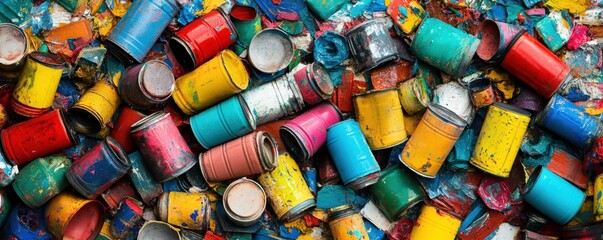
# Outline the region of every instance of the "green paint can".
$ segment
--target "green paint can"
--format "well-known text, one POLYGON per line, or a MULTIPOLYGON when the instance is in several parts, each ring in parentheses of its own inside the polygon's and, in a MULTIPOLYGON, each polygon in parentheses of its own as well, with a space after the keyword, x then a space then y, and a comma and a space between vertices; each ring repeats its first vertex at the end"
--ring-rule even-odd
POLYGON ((65 176, 65 174, 71 163, 70 159, 65 156, 59 155, 52 155, 50 156, 36 159, 24 167, 16 177, 12 184, 15 191, 19 197, 28 207, 33 208, 39 207, 69 186, 69 184, 65 176))
POLYGON ((381 210, 390 221, 394 221, 398 220, 405 210, 424 200, 426 195, 422 188, 416 179, 414 179, 413 174, 405 169, 399 164, 397 164, 382 171, 381 176, 377 183, 371 186, 369 190, 373 200, 378 208, 381 210))
POLYGON ((238 35, 238 39, 237 43, 233 45, 233 49, 237 55, 240 55, 249 45, 252 39, 256 34, 262 30, 261 18, 256 9, 252 7, 237 5, 235 5, 232 9, 230 13, 230 17, 233 24, 234 25, 238 35))

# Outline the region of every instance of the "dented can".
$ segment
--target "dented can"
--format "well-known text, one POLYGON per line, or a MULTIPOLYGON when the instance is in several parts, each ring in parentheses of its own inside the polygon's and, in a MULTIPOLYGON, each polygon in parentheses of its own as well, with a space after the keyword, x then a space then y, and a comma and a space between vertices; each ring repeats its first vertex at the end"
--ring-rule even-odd
POLYGON ((168 100, 169 100, 174 90, 175 77, 170 68, 163 62, 156 60, 152 60, 141 64, 135 65, 125 70, 118 84, 118 90, 119 94, 125 103, 134 108, 141 109, 148 109, 156 107, 159 107, 168 100))
POLYGON ((469 88, 471 95, 471 100, 474 106, 478 108, 488 106, 494 103, 496 99, 495 98, 494 92, 493 88, 489 79, 485 78, 479 78, 469 83, 469 88))
POLYGON ((399 84, 398 88, 400 103, 406 112, 410 115, 414 115, 426 109, 430 102, 430 97, 428 91, 429 87, 427 86, 427 82, 421 77, 416 77, 403 82, 399 84))
POLYGON ((71 160, 65 156, 61 155, 46 156, 48 157, 39 158, 26 165, 17 176, 12 184, 14 191, 24 204, 31 208, 36 208, 41 206, 70 185, 65 175, 71 164, 71 160))
POLYGON ((334 85, 331 78, 329 74, 323 65, 319 63, 315 62, 310 65, 303 67, 297 71, 294 75, 294 77, 302 95, 304 102, 309 105, 313 105, 321 102, 330 98, 334 91, 334 85))
POLYGON ((358 121, 369 145, 372 150, 377 150, 389 148, 399 144, 407 140, 407 136, 404 124, 403 112, 397 89, 393 88, 391 89, 371 91, 359 94, 353 96, 355 114, 358 121))
POLYGON ((235 47, 235 52, 238 54, 242 53, 249 45, 251 41, 256 34, 262 30, 261 18, 258 12, 255 8, 248 6, 234 5, 230 12, 230 17, 233 24, 238 34, 238 43, 235 47))
POLYGON ((165 192, 160 197, 156 206, 156 212, 161 220, 176 226, 189 229, 202 231, 208 229, 210 218, 212 211, 209 198, 206 194, 202 193, 165 192))
POLYGON ((404 211, 423 201, 427 197, 421 186, 411 173, 398 164, 383 170, 380 178, 377 183, 370 187, 370 193, 375 204, 384 214, 390 221, 397 221, 402 215, 404 211))
POLYGON ((113 125, 113 128, 111 129, 110 136, 114 138, 122 147, 126 153, 131 153, 136 151, 136 146, 132 137, 130 133, 131 127, 133 124, 147 116, 127 106, 122 106, 121 110, 117 119, 113 125))
POLYGON ((250 226, 254 224, 262 218, 266 206, 267 198, 266 194, 261 186, 255 181, 243 178, 231 183, 224 192, 222 200, 225 211, 229 219, 239 226, 250 226))
POLYGON ((73 122, 76 130, 81 133, 92 134, 98 133, 111 119, 113 115, 117 110, 121 101, 116 87, 111 82, 103 80, 99 80, 96 84, 87 90, 81 97, 68 111, 73 122))
POLYGON ((2 23, 0 26, 0 41, 3 43, 0 47, 0 68, 4 71, 11 72, 16 71, 22 67, 25 60, 27 56, 29 43, 28 37, 24 31, 16 25, 8 23, 2 23))
POLYGON ((345 35, 352 56, 354 60, 357 71, 363 73, 376 68, 397 58, 397 51, 393 41, 385 24, 381 19, 372 19, 364 22, 347 31, 345 35))
POLYGON ((30 208, 21 204, 17 204, 11 211, 0 233, 0 239, 5 239, 18 240, 22 239, 51 240, 50 232, 47 232, 47 225, 44 218, 44 208, 30 208))
POLYGON ((151 173, 145 165, 144 160, 142 156, 138 150, 128 155, 128 157, 131 163, 132 167, 128 173, 133 184, 143 201, 147 206, 152 206, 156 203, 156 198, 160 196, 163 192, 162 185, 154 179, 151 173))
POLYGON ((366 240, 370 239, 365 226, 362 215, 358 214, 351 206, 346 205, 338 207, 329 210, 331 211, 328 216, 329 223, 329 227, 332 233, 335 240, 366 240))
POLYGON ((136 233, 138 224, 142 219, 143 212, 142 203, 134 199, 130 198, 126 198, 126 199, 122 201, 115 216, 113 217, 109 228, 111 235, 118 239, 125 239, 128 235, 136 233))
POLYGON ((182 240, 180 230, 165 222, 159 221, 151 220, 146 222, 139 231, 137 239, 138 240, 161 239, 182 240))
POLYGON ((598 174, 595 179, 594 182, 594 195, 593 193, 594 201, 593 211, 595 218, 596 221, 600 221, 603 220, 603 174, 598 174))
POLYGON ((300 90, 295 82, 294 78, 285 75, 277 80, 267 83, 261 85, 245 91, 241 93, 255 119, 257 126, 270 122, 295 113, 303 109, 304 105, 303 99, 300 90))
POLYGON ((48 204, 45 211, 45 217, 49 232, 57 239, 92 239, 100 233, 103 224, 105 215, 103 205, 99 202, 95 200, 90 200, 80 197, 74 193, 64 192, 54 197, 48 204))
POLYGON ((415 224, 414 225, 410 234, 410 240, 434 239, 443 240, 454 240, 461 224, 461 220, 456 217, 427 204, 422 207, 421 212, 415 224))

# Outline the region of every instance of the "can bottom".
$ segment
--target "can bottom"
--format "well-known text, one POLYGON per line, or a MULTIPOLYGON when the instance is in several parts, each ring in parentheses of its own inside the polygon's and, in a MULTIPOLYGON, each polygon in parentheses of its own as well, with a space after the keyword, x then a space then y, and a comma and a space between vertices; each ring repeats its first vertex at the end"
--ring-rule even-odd
POLYGON ((13 98, 11 100, 11 106, 14 112, 22 116, 29 117, 36 117, 41 115, 49 110, 51 108, 36 108, 25 105, 21 103, 17 100, 13 98))
POLYGON ((298 219, 302 217, 305 213, 309 211, 316 206, 316 202, 313 198, 305 201, 299 204, 288 211, 282 216, 278 219, 286 222, 290 222, 298 219))
POLYGON ((360 177, 345 185, 348 187, 353 189, 357 191, 374 184, 377 183, 380 177, 380 172, 378 171, 362 177, 360 177))
POLYGON ((428 178, 432 178, 432 179, 436 177, 437 173, 433 175, 428 175, 417 170, 412 167, 403 160, 401 154, 400 154, 398 158, 399 158, 400 162, 410 170, 417 174, 418 175, 422 177, 428 178))

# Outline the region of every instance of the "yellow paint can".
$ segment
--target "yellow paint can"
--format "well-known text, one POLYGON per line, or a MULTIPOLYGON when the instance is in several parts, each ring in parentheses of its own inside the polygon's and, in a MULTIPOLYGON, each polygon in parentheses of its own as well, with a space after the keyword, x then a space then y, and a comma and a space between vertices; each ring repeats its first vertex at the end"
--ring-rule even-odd
POLYGON ((461 224, 461 220, 432 206, 424 205, 421 210, 421 212, 410 234, 410 240, 438 239, 439 240, 454 240, 461 224))
POLYGON ((73 121, 75 129, 80 132, 88 134, 94 134, 100 132, 111 119, 113 115, 117 110, 121 101, 116 87, 108 80, 99 80, 96 84, 85 92, 81 97, 69 110, 70 117, 73 121))
POLYGON ((490 106, 487 113, 470 161, 472 165, 490 174, 501 177, 508 177, 520 147, 521 143, 526 132, 530 121, 530 113, 526 111, 507 104, 497 102, 490 106))
POLYGON ((353 100, 356 117, 361 127, 362 132, 365 136, 371 150, 376 150, 389 148, 404 142, 407 138, 404 122, 404 117, 397 89, 390 89, 371 91, 354 95, 353 100))
POLYGON ((156 206, 156 213, 161 220, 176 226, 189 229, 202 231, 207 229, 211 213, 210 201, 207 195, 203 193, 168 192, 164 192, 160 197, 156 206))
POLYGON ((420 122, 423 116, 423 114, 418 114, 411 116, 407 114, 405 114, 404 117, 404 123, 406 132, 409 136, 413 134, 416 128, 420 122))
POLYGON ((422 77, 416 77, 403 82, 398 86, 398 88, 400 103, 404 109, 408 114, 413 115, 425 109, 429 105, 430 100, 427 83, 422 77))
POLYGON ((596 221, 600 221, 603 220, 603 173, 598 175, 597 176, 594 182, 594 194, 593 198, 594 202, 593 207, 593 211, 595 218, 596 221))
POLYGON ((47 230, 57 239, 92 239, 99 234, 102 228, 104 216, 104 208, 101 203, 95 200, 89 200, 81 197, 73 193, 68 192, 64 192, 51 199, 46 208, 45 213, 45 218, 47 221, 47 230))
POLYGON ((242 61, 235 53, 230 50, 225 50, 218 55, 189 73, 178 78, 175 83, 175 88, 172 96, 178 107, 187 115, 191 115, 200 111, 206 109, 247 88, 249 81, 249 76, 242 61))
POLYGON ((111 234, 110 229, 111 221, 107 219, 106 219, 103 224, 102 228, 99 234, 95 240, 97 239, 102 240, 110 240, 117 239, 111 234))
POLYGON ((354 211, 350 206, 345 205, 331 209, 330 208, 329 219, 329 226, 335 240, 368 240, 370 239, 367 232, 362 216, 354 211))

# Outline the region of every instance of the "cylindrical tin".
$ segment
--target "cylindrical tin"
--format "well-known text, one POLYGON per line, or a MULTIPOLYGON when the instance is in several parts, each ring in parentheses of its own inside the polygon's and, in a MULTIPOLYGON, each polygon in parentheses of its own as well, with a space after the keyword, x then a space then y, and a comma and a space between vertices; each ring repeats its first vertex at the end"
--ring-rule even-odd
POLYGON ((108 207, 108 210, 112 213, 110 214, 115 214, 121 202, 128 197, 135 198, 137 197, 135 189, 131 183, 128 178, 122 178, 113 184, 105 191, 101 195, 101 197, 104 201, 108 207))
POLYGON ((113 115, 117 110, 121 101, 116 87, 111 82, 103 80, 99 80, 95 85, 87 90, 81 97, 68 111, 73 122, 76 130, 81 133, 92 134, 98 133, 111 119, 113 115))
POLYGON ((550 100, 546 106, 545 109, 538 113, 535 120, 537 124, 556 134, 570 143, 582 149, 588 149, 592 144, 595 139, 601 135, 603 129, 600 125, 599 121, 594 117, 589 115, 573 103, 559 95, 554 95, 550 100))
POLYGON ((109 52, 122 62, 127 64, 138 63, 142 62, 144 58, 158 39, 163 31, 180 10, 177 1, 173 0, 148 0, 144 1, 134 1, 123 17, 113 29, 111 33, 104 43, 105 46, 109 52))
POLYGON ((162 220, 175 226, 189 229, 202 231, 207 229, 212 211, 209 198, 203 193, 164 192, 160 197, 156 206, 156 213, 158 213, 158 217, 162 220))
POLYGON ((399 156, 400 161, 410 169, 422 177, 431 178, 435 177, 467 124, 466 122, 451 111, 439 105, 431 104, 418 125, 399 156))
POLYGON ((325 146, 319 150, 316 154, 314 158, 317 163, 318 171, 318 178, 319 182, 323 185, 333 185, 339 182, 340 178, 339 174, 335 165, 332 160, 327 148, 325 146))
POLYGON ((479 25, 478 33, 478 37, 481 41, 476 53, 479 58, 486 61, 491 61, 495 63, 500 63, 500 62, 512 44, 513 40, 519 34, 521 34, 526 31, 522 27, 501 22, 497 22, 489 19, 487 19, 479 25))
POLYGON ((603 174, 598 174, 600 175, 597 175, 594 181, 594 191, 593 195, 594 199, 594 206, 593 212, 595 216, 595 221, 599 221, 603 220, 603 174))
POLYGON ((141 64, 135 65, 125 70, 119 82, 118 87, 119 94, 125 103, 135 108, 142 109, 147 109, 160 106, 170 98, 174 89, 175 77, 170 68, 163 62, 156 60, 152 60, 141 64))
POLYGON ((427 83, 422 77, 416 77, 403 82, 399 84, 398 88, 400 103, 404 109, 408 114, 413 115, 423 110, 427 107, 430 102, 430 97, 427 91, 428 88, 427 83))
POLYGON ((137 230, 137 226, 142 218, 143 212, 142 203, 134 199, 130 198, 126 198, 126 199, 122 201, 115 216, 114 216, 112 220, 109 228, 111 235, 119 239, 125 239, 128 235, 133 234, 137 230))
POLYGON ((35 51, 29 54, 24 67, 12 95, 11 107, 15 113, 28 117, 36 117, 46 112, 51 106, 63 72, 65 62, 57 55, 35 51))
POLYGON ((263 216, 267 200, 266 194, 261 186, 255 181, 244 178, 242 178, 230 184, 224 192, 222 200, 228 218, 236 224, 242 226, 250 226, 256 223, 263 216))
POLYGON ((230 16, 233 24, 238 34, 238 42, 243 48, 247 48, 255 35, 262 30, 261 22, 261 18, 256 9, 250 6, 234 5, 230 12, 230 16))
POLYGON ((8 217, 10 212, 13 207, 13 205, 7 195, 5 191, 0 189, 0 225, 3 225, 5 221, 8 217))
POLYGON ((79 144, 79 140, 71 122, 62 109, 58 109, 40 116, 11 126, 1 131, 1 139, 2 149, 8 160, 17 165, 21 165, 29 162, 39 157, 43 157, 63 149, 74 146, 79 144))
POLYGON ((256 131, 264 131, 270 133, 270 135, 275 139, 279 151, 286 151, 285 146, 280 136, 280 128, 288 122, 291 120, 289 119, 280 119, 282 120, 278 120, 267 123, 257 127, 256 131))
POLYGON ((19 170, 18 166, 10 164, 0 150, 0 187, 5 187, 9 185, 16 177, 19 172, 19 170))
POLYGON ((240 58, 230 50, 225 50, 213 58, 194 70, 180 77, 176 81, 173 96, 175 102, 178 106, 185 114, 190 115, 210 107, 229 97, 246 89, 249 83, 249 76, 240 58))
POLYGON ((146 117, 132 125, 131 133, 148 168, 158 182, 162 183, 177 177, 184 173, 194 166, 196 162, 194 155, 172 120, 169 113, 159 111, 146 117))
POLYGON ((263 173, 256 179, 265 191, 270 201, 270 203, 279 220, 289 222, 298 219, 317 205, 316 204, 314 197, 305 181, 297 164, 289 154, 285 152, 279 155, 278 160, 278 165, 273 171, 263 173))
POLYGON ((233 24, 228 16, 218 8, 194 20, 179 30, 169 41, 169 45, 180 64, 186 69, 193 69, 201 65, 215 56, 221 51, 225 50, 237 40, 237 33, 233 24))
POLYGON ((366 240, 370 239, 365 226, 362 215, 354 211, 350 206, 345 205, 331 209, 328 217, 329 223, 329 227, 332 233, 335 240, 366 240))
POLYGON ((463 77, 480 43, 479 39, 435 18, 425 18, 417 30, 415 37, 412 42, 410 49, 413 54, 419 59, 457 78, 463 77))
POLYGON ((528 182, 523 192, 523 199, 549 218, 560 225, 564 225, 572 219, 578 212, 586 196, 581 190, 567 181, 542 166, 538 166, 532 173, 529 178, 528 182))
POLYGON ((130 133, 131 127, 133 124, 147 116, 127 106, 123 106, 120 113, 111 130, 110 136, 114 138, 122 147, 126 153, 131 153, 136 151, 136 146, 134 142, 130 133))
POLYGON ((413 176, 412 173, 406 170, 401 165, 396 165, 383 170, 379 181, 370 188, 370 193, 375 204, 384 214, 390 221, 397 221, 405 210, 424 200, 426 195, 421 186, 413 176))
POLYGON ((461 220, 447 213, 428 205, 424 205, 421 210, 421 212, 410 234, 410 240, 434 239, 443 240, 454 240, 458 230, 461 224, 461 220))
POLYGON ((248 176, 273 170, 277 166, 278 156, 276 143, 268 132, 258 131, 244 136, 213 148, 199 156, 199 161, 201 170, 205 179, 210 182, 214 182, 248 176))
POLYGON ((331 78, 329 74, 323 65, 315 62, 310 65, 303 67, 297 71, 294 75, 295 80, 302 95, 304 102, 309 105, 313 105, 321 102, 330 98, 334 91, 334 85, 331 78))
POLYGON ((145 223, 142 227, 138 233, 137 240, 165 239, 176 240, 182 240, 180 230, 167 223, 160 221, 150 220, 145 223))
POLYGON ((271 82, 252 88, 241 93, 242 96, 254 117, 257 126, 273 121, 300 111, 304 106, 304 104, 301 93, 293 77, 285 75, 283 77, 271 82))
POLYGON ((17 176, 12 185, 15 192, 22 201, 30 208, 36 208, 41 206, 53 197, 69 186, 69 184, 65 176, 67 170, 71 164, 71 161, 66 157, 62 155, 53 155, 42 158, 39 158, 26 165, 17 176))
POLYGON ((495 98, 494 91, 489 79, 485 78, 479 78, 469 83, 469 88, 471 95, 471 100, 474 106, 478 108, 488 106, 494 103, 496 99, 495 98))
POLYGON ((143 201, 147 206, 153 206, 155 203, 155 199, 160 196, 163 192, 162 185, 155 180, 145 165, 144 160, 142 156, 138 150, 128 155, 132 168, 128 173, 133 184, 143 201))
POLYGON ((357 72, 363 73, 373 69, 397 58, 398 53, 386 26, 382 20, 378 19, 373 19, 360 24, 349 30, 345 34, 350 51, 356 65, 355 65, 357 72))
POLYGON ((112 137, 108 137, 96 145, 79 159, 70 166, 66 173, 66 178, 77 191, 84 196, 90 199, 94 199, 100 194, 109 188, 114 183, 127 173, 131 166, 126 154, 116 141, 112 137))
POLYGON ((280 131, 280 135, 284 145, 293 158, 299 161, 303 160, 307 160, 311 158, 325 142, 327 137, 327 129, 334 124, 340 121, 342 117, 336 106, 329 102, 326 102, 316 106, 293 119, 281 127, 280 131))
POLYGON ((0 47, 0 69, 11 72, 17 70, 22 66, 27 54, 29 42, 28 38, 26 34, 22 29, 15 25, 10 23, 2 23, 0 26, 0 42, 4 43, 0 47))
POLYGON ((389 148, 399 144, 407 140, 407 136, 404 124, 403 112, 397 89, 391 89, 371 91, 359 94, 353 96, 355 114, 358 121, 369 145, 372 150, 377 150, 389 148))
POLYGON ((371 151, 358 123, 351 118, 333 125, 327 129, 327 148, 340 175, 344 184, 349 187, 355 190, 359 190, 376 183, 380 176, 380 168, 374 156, 371 151))
POLYGON ((229 141, 253 132, 256 128, 255 120, 246 103, 240 95, 236 95, 200 113, 195 115, 190 118, 190 125, 196 139, 204 148, 209 149, 229 141))
POLYGON ((251 41, 248 48, 248 55, 249 63, 256 69, 264 73, 272 74, 282 70, 289 66, 293 57, 295 48, 294 44, 289 34, 277 28, 266 28, 255 35, 251 41))
POLYGON ((51 238, 50 233, 46 231, 47 227, 44 218, 44 208, 38 208, 32 209, 21 204, 19 204, 11 210, 10 214, 6 220, 6 223, 0 232, 0 239, 13 240, 23 240, 27 239, 44 240, 50 240, 51 238))
POLYGON ((57 239, 86 239, 90 240, 95 238, 101 230, 104 221, 104 208, 100 202, 93 200, 84 199, 73 193, 65 192, 53 197, 46 207, 45 214, 46 222, 48 226, 47 230, 57 239))

